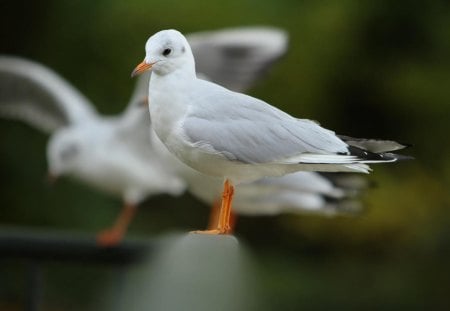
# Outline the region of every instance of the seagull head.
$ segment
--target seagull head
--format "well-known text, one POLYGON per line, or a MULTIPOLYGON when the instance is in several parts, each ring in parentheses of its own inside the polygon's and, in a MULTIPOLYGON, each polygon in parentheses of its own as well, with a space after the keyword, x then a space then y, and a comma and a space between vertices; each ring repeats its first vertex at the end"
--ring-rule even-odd
POLYGON ((133 71, 131 75, 133 77, 142 73, 148 70, 153 70, 151 71, 158 75, 165 75, 181 68, 187 68, 195 73, 195 67, 194 58, 190 47, 186 39, 179 31, 171 29, 172 30, 164 30, 157 33, 150 37, 146 43, 145 47, 146 55, 144 59, 133 71))

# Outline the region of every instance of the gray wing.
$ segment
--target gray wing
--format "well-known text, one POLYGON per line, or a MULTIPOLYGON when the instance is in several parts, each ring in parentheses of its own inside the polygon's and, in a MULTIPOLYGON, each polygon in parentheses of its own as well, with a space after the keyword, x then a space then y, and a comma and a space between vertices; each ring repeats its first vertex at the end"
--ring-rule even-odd
POLYGON ((363 205, 359 198, 367 188, 367 180, 359 175, 351 174, 339 174, 335 173, 324 176, 320 174, 311 172, 297 172, 279 177, 267 177, 252 183, 240 185, 240 191, 236 193, 234 204, 235 211, 239 213, 251 215, 277 214, 285 212, 303 213, 307 212, 321 214, 330 216, 339 214, 344 215, 354 214, 362 212, 363 205), (336 183, 335 176, 339 176, 340 182, 336 183))
POLYGON ((350 156, 338 155, 338 153, 348 154, 347 145, 332 132, 309 120, 297 119, 272 106, 258 99, 242 94, 233 92, 209 82, 203 80, 191 96, 196 99, 196 103, 189 112, 183 125, 186 136, 190 143, 202 149, 206 152, 221 154, 230 160, 234 160, 246 163, 268 163, 281 161, 288 163, 338 163, 342 160, 347 163, 350 156))
POLYGON ((380 153, 390 152, 400 150, 409 146, 406 144, 402 144, 398 142, 390 140, 371 139, 359 138, 355 138, 348 136, 342 135, 338 136, 349 145, 356 147, 362 150, 370 151, 370 152, 379 154, 380 153))
POLYGON ((87 119, 95 116, 96 112, 91 104, 83 95, 60 76, 48 68, 35 62, 16 57, 6 56, 0 56, 0 116, 6 118, 22 120, 37 128, 46 132, 50 132, 62 126, 72 123, 82 122, 87 119))
POLYGON ((208 31, 195 33, 187 36, 187 39, 192 49, 196 62, 196 72, 205 75, 207 79, 215 82, 232 90, 241 92, 247 90, 255 81, 263 76, 274 62, 284 55, 287 49, 288 41, 288 37, 285 31, 276 28, 266 27, 241 27, 237 28, 232 28, 216 31, 208 31))
POLYGON ((128 146, 139 152, 143 156, 152 152, 151 139, 151 128, 150 115, 147 106, 143 100, 135 99, 137 100, 131 102, 122 116, 118 118, 118 125, 116 128, 116 133, 120 139, 128 144, 128 146))

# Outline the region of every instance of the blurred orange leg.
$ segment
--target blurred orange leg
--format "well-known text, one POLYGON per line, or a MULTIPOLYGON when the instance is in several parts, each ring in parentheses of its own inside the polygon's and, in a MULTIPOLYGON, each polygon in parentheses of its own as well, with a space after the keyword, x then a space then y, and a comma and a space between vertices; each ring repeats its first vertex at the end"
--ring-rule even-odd
POLYGON ((211 225, 217 223, 216 228, 203 231, 194 231, 195 233, 206 234, 229 234, 231 231, 230 222, 230 218, 232 201, 234 193, 234 188, 230 181, 226 180, 224 184, 224 189, 222 195, 222 201, 217 222, 210 222, 211 225))
POLYGON ((134 205, 126 203, 122 209, 116 220, 114 224, 111 228, 104 230, 97 234, 97 244, 104 247, 110 246, 114 246, 120 243, 123 239, 123 238, 127 231, 128 227, 135 215, 137 209, 134 205))

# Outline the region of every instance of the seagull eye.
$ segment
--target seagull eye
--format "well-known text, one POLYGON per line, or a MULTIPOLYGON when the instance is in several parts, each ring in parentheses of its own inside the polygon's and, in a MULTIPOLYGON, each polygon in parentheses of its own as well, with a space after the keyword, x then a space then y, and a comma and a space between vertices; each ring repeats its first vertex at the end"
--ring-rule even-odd
POLYGON ((169 48, 167 48, 163 50, 162 54, 163 56, 167 56, 173 51, 169 48))

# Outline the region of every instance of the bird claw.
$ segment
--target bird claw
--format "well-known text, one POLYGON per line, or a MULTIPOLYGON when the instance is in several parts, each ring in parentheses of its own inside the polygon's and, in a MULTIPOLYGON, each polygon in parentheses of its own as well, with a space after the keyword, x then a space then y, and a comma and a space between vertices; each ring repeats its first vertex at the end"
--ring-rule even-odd
POLYGON ((228 231, 224 229, 212 229, 208 230, 201 230, 191 231, 191 233, 198 234, 215 235, 221 235, 228 234, 228 231))

